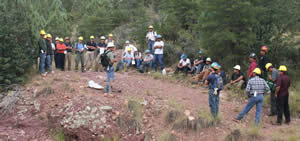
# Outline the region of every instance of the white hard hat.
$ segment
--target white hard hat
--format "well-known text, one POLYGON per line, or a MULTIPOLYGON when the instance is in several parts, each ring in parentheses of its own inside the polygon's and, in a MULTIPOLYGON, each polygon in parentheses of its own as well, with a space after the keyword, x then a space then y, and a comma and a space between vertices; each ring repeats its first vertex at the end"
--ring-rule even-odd
POLYGON ((58 37, 55 38, 56 42, 57 41, 61 39, 58 37))
POLYGON ((106 38, 103 36, 100 37, 101 40, 105 40, 106 38))
POLYGON ((127 44, 131 42, 127 40, 125 43, 127 44))
POLYGON ((107 46, 108 48, 115 47, 114 43, 110 42, 109 42, 107 46))
POLYGON ((232 67, 237 70, 241 70, 241 69, 240 65, 236 65, 235 67, 232 67))
POLYGON ((206 61, 211 62, 212 62, 212 59, 208 57, 206 60, 206 61))

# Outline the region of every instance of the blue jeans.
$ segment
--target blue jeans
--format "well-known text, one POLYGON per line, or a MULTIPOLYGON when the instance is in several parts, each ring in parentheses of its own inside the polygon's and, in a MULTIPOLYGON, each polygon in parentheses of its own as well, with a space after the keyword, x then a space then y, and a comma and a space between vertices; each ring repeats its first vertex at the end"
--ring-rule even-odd
POLYGON ((196 73, 199 74, 201 74, 199 73, 203 70, 204 64, 205 63, 199 63, 201 64, 198 64, 196 73))
POLYGON ((50 72, 52 71, 52 55, 47 55, 46 57, 46 61, 47 67, 50 72))
POLYGON ((114 80, 114 67, 112 66, 110 67, 108 67, 107 74, 107 81, 106 79, 107 84, 106 89, 106 93, 108 93, 110 89, 111 86, 109 84, 111 80, 114 80))
POLYGON ((238 115, 237 119, 240 120, 244 117, 244 115, 248 113, 252 108, 255 104, 256 106, 256 111, 255 120, 255 124, 257 125, 259 124, 261 112, 264 98, 265 97, 261 94, 260 94, 255 97, 253 96, 249 99, 248 103, 241 113, 238 115))
POLYGON ((123 59, 123 62, 126 63, 127 68, 128 67, 128 65, 129 67, 132 62, 132 60, 130 59, 123 59))
POLYGON ((216 118, 218 114, 219 104, 219 91, 217 95, 214 95, 214 89, 209 89, 209 101, 210 111, 213 117, 216 118))
POLYGON ((45 73, 45 68, 46 58, 46 54, 44 53, 40 53, 40 62, 39 67, 40 73, 45 73))
POLYGON ((164 69, 163 58, 163 54, 154 54, 154 68, 156 73, 157 69, 158 63, 160 63, 160 67, 162 71, 164 69))
POLYGON ((146 62, 142 62, 142 66, 141 64, 139 69, 142 71, 144 71, 145 68, 147 73, 150 67, 151 69, 152 65, 152 61, 148 61, 146 62))
POLYGON ((141 61, 141 59, 134 59, 136 60, 135 64, 136 62, 136 68, 139 69, 141 61))
POLYGON ((154 41, 150 40, 148 40, 148 48, 153 55, 153 49, 154 41))

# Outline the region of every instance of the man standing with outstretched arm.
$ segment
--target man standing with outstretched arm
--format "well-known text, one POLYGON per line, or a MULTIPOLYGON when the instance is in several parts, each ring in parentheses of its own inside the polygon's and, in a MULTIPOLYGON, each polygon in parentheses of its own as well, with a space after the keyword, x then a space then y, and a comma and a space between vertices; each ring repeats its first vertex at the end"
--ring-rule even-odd
POLYGON ((108 42, 107 48, 108 48, 105 52, 106 56, 107 55, 109 62, 109 64, 106 69, 107 73, 107 78, 106 83, 107 81, 106 92, 108 94, 110 94, 112 90, 111 91, 112 87, 112 84, 114 80, 114 68, 113 64, 117 62, 117 59, 116 61, 114 53, 115 47, 115 46, 111 41, 109 44, 108 42))
POLYGON ((249 79, 246 89, 249 98, 248 103, 243 110, 234 121, 240 121, 256 104, 255 126, 259 124, 262 107, 264 98, 264 94, 268 92, 270 90, 269 87, 264 79, 263 79, 258 76, 261 75, 261 71, 259 68, 255 68, 252 73, 252 77, 253 78, 249 79))

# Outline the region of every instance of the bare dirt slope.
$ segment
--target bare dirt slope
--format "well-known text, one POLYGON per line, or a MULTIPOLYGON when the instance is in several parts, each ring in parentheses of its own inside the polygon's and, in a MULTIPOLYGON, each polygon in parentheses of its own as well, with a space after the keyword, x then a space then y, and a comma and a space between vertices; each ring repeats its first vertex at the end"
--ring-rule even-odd
MULTIPOLYGON (((226 92, 222 93, 220 104, 221 123, 198 131, 174 129, 171 123, 166 122, 166 117, 168 109, 172 108, 170 102, 191 112, 191 115, 196 115, 198 111, 209 111, 207 89, 199 86, 189 86, 186 84, 171 82, 167 80, 154 79, 151 75, 144 75, 133 72, 116 73, 116 80, 114 84, 114 89, 122 89, 121 93, 115 92, 112 94, 116 97, 110 97, 104 96, 104 90, 96 90, 87 87, 89 80, 93 80, 101 85, 105 85, 106 74, 103 72, 96 72, 78 73, 66 71, 67 72, 57 72, 46 77, 35 76, 30 83, 26 85, 24 91, 15 107, 15 110, 11 113, 2 114, 0 118, 0 141, 5 140, 16 140, 20 141, 35 140, 41 141, 48 140, 57 140, 57 133, 60 131, 65 134, 65 140, 103 140, 107 138, 113 138, 128 141, 151 140, 165 140, 164 135, 172 134, 180 141, 199 141, 204 140, 215 141, 224 140, 229 133, 236 129, 246 132, 252 125, 254 117, 254 109, 247 115, 242 123, 237 123, 232 121, 247 103, 243 102, 233 101, 228 101, 226 92), (143 105, 137 108, 129 106, 132 101, 138 101, 138 104, 143 105)), ((290 125, 274 126, 270 122, 275 121, 275 117, 267 117, 268 109, 264 109, 262 115, 262 127, 259 136, 252 139, 255 140, 273 140, 276 133, 286 129, 296 128, 299 124, 299 119, 294 119, 290 125)))

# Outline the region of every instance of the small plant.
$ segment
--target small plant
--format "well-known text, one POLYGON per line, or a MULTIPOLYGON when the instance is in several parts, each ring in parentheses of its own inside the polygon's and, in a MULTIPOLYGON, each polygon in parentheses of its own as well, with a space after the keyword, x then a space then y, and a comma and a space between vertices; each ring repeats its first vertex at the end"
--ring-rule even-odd
POLYGON ((160 136, 158 140, 161 141, 177 141, 177 140, 176 136, 166 131, 164 132, 160 135, 160 136))
POLYGON ((55 130, 53 134, 53 137, 54 141, 65 141, 65 136, 63 130, 59 129, 57 130, 55 130))
POLYGON ((299 91, 294 91, 290 93, 289 102, 290 111, 291 115, 296 117, 300 116, 300 105, 299 107, 300 103, 300 95, 299 91))
POLYGON ((256 138, 260 136, 260 126, 256 126, 255 125, 251 126, 251 127, 248 132, 249 136, 252 138, 256 138))
POLYGON ((120 137, 118 136, 115 136, 111 137, 105 137, 100 141, 120 141, 120 137))
POLYGON ((268 94, 264 96, 263 107, 265 108, 269 108, 270 106, 270 94, 268 94))

